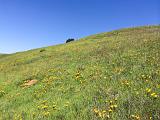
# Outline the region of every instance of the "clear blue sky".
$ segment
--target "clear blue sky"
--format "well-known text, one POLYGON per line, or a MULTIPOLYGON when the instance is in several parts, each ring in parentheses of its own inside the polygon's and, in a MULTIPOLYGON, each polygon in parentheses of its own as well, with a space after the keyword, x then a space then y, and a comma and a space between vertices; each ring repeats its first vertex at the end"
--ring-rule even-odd
POLYGON ((140 26, 145 25, 160 24, 160 0, 0 0, 0 53, 10 53, 47 46, 64 43, 66 39, 71 37, 76 38, 81 38, 85 36, 97 33, 113 30, 126 27, 140 26))

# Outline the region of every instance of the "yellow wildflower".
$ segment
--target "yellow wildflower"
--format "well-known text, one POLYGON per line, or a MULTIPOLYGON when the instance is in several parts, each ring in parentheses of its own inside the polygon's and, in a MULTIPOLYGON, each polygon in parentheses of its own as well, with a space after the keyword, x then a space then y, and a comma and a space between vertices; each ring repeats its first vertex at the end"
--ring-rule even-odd
POLYGON ((96 113, 100 112, 99 111, 97 108, 95 108, 92 110, 96 113))
POLYGON ((42 109, 47 109, 49 107, 47 106, 42 106, 42 109))
POLYGON ((111 109, 108 110, 109 112, 113 112, 113 110, 111 109))
POLYGON ((117 108, 117 105, 114 105, 115 108, 117 108))
POLYGON ((156 95, 156 93, 151 93, 151 97, 152 96, 156 95))
POLYGON ((152 94, 151 92, 151 97, 157 98, 159 96, 157 94, 153 92, 152 94))
POLYGON ((106 110, 103 110, 102 113, 106 113, 106 110))
POLYGON ((150 88, 146 88, 146 92, 149 93, 151 92, 151 89, 150 88))
POLYGON ((50 114, 48 111, 44 113, 44 116, 49 116, 50 114))
POLYGON ((103 118, 102 117, 102 113, 100 112, 98 112, 99 117, 103 118))

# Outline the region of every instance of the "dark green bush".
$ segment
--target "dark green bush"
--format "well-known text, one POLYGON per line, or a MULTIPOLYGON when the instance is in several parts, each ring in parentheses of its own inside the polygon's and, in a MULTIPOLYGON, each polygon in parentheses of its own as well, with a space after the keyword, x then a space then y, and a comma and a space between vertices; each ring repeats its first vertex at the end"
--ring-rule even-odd
POLYGON ((74 39, 72 38, 70 38, 66 40, 66 43, 74 41, 74 39))
POLYGON ((45 49, 41 49, 40 52, 42 52, 47 51, 45 49))

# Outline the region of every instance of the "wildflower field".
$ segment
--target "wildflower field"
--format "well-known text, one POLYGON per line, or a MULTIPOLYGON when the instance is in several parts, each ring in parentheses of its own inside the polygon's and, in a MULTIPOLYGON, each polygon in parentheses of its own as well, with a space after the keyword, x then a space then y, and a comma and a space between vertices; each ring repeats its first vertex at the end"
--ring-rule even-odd
POLYGON ((53 46, 6 55, 0 54, 0 120, 160 120, 160 26, 142 26, 144 27, 129 28, 93 35, 70 43, 53 46))

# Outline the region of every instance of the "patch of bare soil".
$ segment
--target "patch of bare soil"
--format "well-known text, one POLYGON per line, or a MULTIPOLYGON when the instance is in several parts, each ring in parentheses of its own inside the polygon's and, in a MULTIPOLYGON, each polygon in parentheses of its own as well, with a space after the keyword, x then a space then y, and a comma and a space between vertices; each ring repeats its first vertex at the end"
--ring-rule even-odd
POLYGON ((29 87, 37 83, 39 81, 37 80, 28 80, 28 81, 21 85, 21 87, 29 87))

